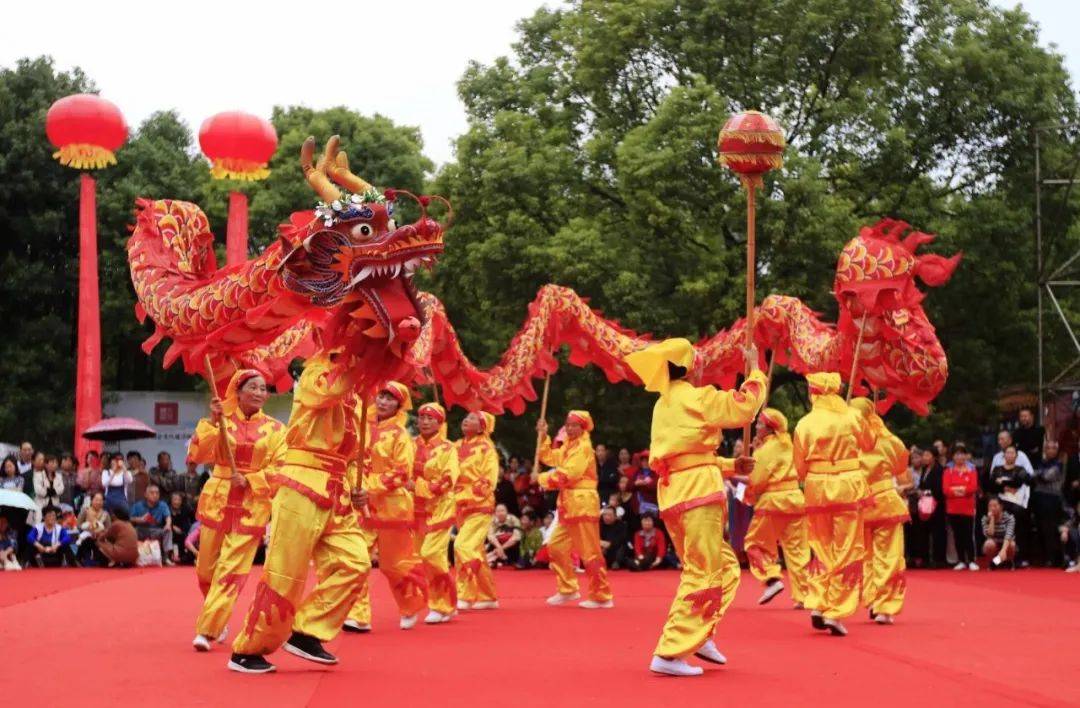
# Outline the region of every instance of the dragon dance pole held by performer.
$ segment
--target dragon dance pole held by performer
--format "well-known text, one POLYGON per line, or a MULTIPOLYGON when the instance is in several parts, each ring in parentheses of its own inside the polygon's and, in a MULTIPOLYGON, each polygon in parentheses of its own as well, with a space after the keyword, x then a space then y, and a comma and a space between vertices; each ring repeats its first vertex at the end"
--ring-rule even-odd
MULTIPOLYGON (((368 496, 368 512, 361 523, 369 547, 377 546, 380 570, 387 580, 400 613, 400 629, 414 628, 420 612, 427 606, 427 583, 414 540, 414 508, 411 487, 416 447, 406 428, 407 412, 413 408, 408 387, 398 381, 391 381, 376 395, 373 420, 369 421, 368 447, 362 471, 362 485, 368 496)), ((369 591, 369 577, 365 577, 355 603, 343 628, 348 631, 370 631, 371 613, 369 591)))
POLYGON ((594 426, 590 413, 575 409, 566 416, 565 429, 568 439, 560 448, 554 448, 548 435, 546 421, 540 419, 536 427, 542 438, 539 450, 540 462, 555 469, 538 475, 537 480, 542 489, 558 491, 558 525, 548 541, 551 568, 556 575, 557 593, 546 600, 549 605, 560 605, 580 599, 579 588, 571 553, 575 551, 582 561, 589 584, 587 599, 578 604, 587 609, 610 608, 614 606, 599 536, 599 497, 597 491, 597 463, 590 436, 594 426))
POLYGON ((863 573, 862 602, 869 609, 870 617, 880 624, 890 624, 903 607, 905 594, 904 524, 909 520, 908 506, 898 490, 910 487, 911 481, 908 465, 909 453, 900 439, 888 430, 869 399, 860 397, 852 400, 850 405, 862 414, 868 424, 874 439, 874 449, 862 455, 863 468, 873 503, 863 511, 866 554, 863 573))
POLYGON ((758 604, 767 604, 784 589, 776 547, 782 547, 791 585, 790 594, 797 609, 803 608, 808 591, 807 568, 810 558, 807 536, 804 498, 792 460, 792 442, 786 417, 776 409, 764 408, 757 419, 756 430, 758 438, 753 455, 755 462, 748 486, 747 497, 753 499, 754 514, 744 541, 752 575, 766 585, 758 604))
POLYGON ((445 409, 439 403, 426 403, 418 409, 419 434, 415 439, 417 450, 415 465, 415 502, 423 505, 423 515, 417 512, 418 535, 421 540, 420 555, 428 584, 428 613, 424 623, 435 624, 449 622, 456 610, 456 581, 450 568, 448 554, 451 530, 455 522, 454 487, 459 476, 458 453, 453 443, 447 438, 445 409))
POLYGON ((264 673, 276 670, 264 657, 284 644, 285 651, 319 664, 335 664, 338 660, 321 645, 337 635, 371 566, 354 506, 362 501, 354 464, 360 424, 353 375, 360 370, 341 354, 321 352, 308 359, 296 389, 285 441, 285 448, 271 481, 278 490, 273 500, 271 534, 263 572, 243 629, 234 643, 229 669, 247 673, 264 673), (303 597, 310 563, 314 562, 318 582, 307 597, 303 597))
POLYGON ((285 425, 261 411, 268 396, 267 384, 261 373, 252 369, 240 369, 231 378, 223 401, 215 398, 211 402, 211 417, 200 419, 188 448, 187 461, 199 464, 214 463, 214 468, 199 497, 197 517, 201 524, 200 551, 196 565, 196 575, 205 601, 196 623, 195 650, 209 651, 213 639, 224 642, 228 623, 237 598, 247 578, 270 516, 272 492, 267 476, 283 449, 285 425), (232 448, 237 469, 231 468, 226 444, 232 448), (220 423, 225 427, 229 440, 223 441, 220 435, 220 423))
POLYGON ((459 466, 459 474, 455 489, 456 512, 458 532, 454 542, 455 564, 457 571, 457 609, 462 610, 498 609, 498 604, 494 579, 485 555, 485 543, 494 507, 494 488, 498 481, 499 467, 497 451, 490 437, 494 430, 495 416, 486 412, 472 412, 462 421, 463 438, 456 442, 459 466))
POLYGON ((839 374, 832 372, 818 372, 807 375, 812 409, 796 425, 793 444, 793 460, 800 479, 805 479, 804 492, 809 545, 814 556, 809 569, 810 593, 805 604, 811 610, 812 626, 840 637, 848 632, 840 620, 854 614, 858 606, 865 550, 862 509, 869 503, 868 487, 861 466, 860 455, 873 449, 873 439, 866 421, 839 396, 841 381, 839 374))
POLYGON ((692 654, 712 663, 727 663, 712 639, 718 622, 734 598, 740 575, 739 562, 723 535, 727 506, 724 473, 748 472, 749 460, 723 461, 715 455, 724 428, 738 428, 752 420, 765 400, 766 378, 759 368, 756 348, 752 346, 744 351, 752 370, 738 391, 722 391, 710 386, 697 387, 685 379, 694 366, 694 349, 686 339, 670 339, 626 356, 625 361, 644 383, 646 389, 661 394, 653 410, 649 464, 661 480, 658 486, 659 508, 683 566, 678 589, 649 669, 655 672, 678 676, 699 675, 703 670, 684 661, 692 654))

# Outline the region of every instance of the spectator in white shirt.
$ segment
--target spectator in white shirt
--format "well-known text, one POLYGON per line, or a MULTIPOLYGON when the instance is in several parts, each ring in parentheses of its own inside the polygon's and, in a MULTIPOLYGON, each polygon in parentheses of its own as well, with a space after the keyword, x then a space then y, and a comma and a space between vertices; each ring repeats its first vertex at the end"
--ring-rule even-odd
MULTIPOLYGON (((1003 430, 998 433, 997 441, 998 439, 999 450, 994 456, 990 465, 991 470, 997 467, 1005 466, 1005 458, 1004 453, 1006 449, 1013 445, 1013 439, 1011 434, 1008 430, 1003 430)), ((1017 450, 1016 465, 1021 467, 1026 471, 1028 475, 1034 476, 1034 469, 1029 458, 1023 451, 1017 450)))

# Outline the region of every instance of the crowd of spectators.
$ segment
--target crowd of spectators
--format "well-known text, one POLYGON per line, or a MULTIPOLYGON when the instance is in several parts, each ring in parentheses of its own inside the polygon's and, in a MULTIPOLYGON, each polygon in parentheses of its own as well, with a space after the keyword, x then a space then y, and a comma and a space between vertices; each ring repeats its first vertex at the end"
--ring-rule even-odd
MULTIPOLYGON (((1016 428, 983 436, 974 449, 960 440, 948 446, 941 440, 911 447, 907 495, 911 519, 905 526, 905 544, 909 568, 970 570, 1026 567, 1037 564, 1080 572, 1080 417, 1056 440, 1036 424, 1031 410, 1022 410, 1016 428)), ((193 510, 210 471, 189 464, 179 472, 164 451, 149 470, 140 453, 88 455, 79 468, 71 455, 48 455, 23 442, 18 454, 2 460, 0 488, 22 492, 35 501, 32 512, 4 508, 0 520, 0 562, 8 571, 30 566, 135 564, 144 554, 163 564, 193 563, 198 553, 199 526, 193 510)), ((598 479, 600 543, 609 569, 639 571, 681 567, 658 512, 656 474, 649 468, 648 451, 612 450, 600 443, 595 446, 598 479)), ((547 566, 546 541, 557 523, 556 492, 541 489, 532 478, 531 460, 512 455, 502 463, 487 546, 491 567, 535 568, 547 566)), ((730 488, 728 538, 743 561, 742 540, 753 513, 734 486, 730 488)), ((732 456, 741 455, 741 441, 733 440, 720 453, 732 456)))
POLYGON ((148 468, 140 453, 87 453, 80 468, 71 454, 57 456, 36 450, 31 442, 23 442, 17 454, 7 456, 0 464, 0 489, 22 493, 34 503, 30 511, 12 506, 0 507, 0 561, 6 571, 34 567, 122 565, 193 562, 197 547, 197 523, 194 519, 195 504, 209 473, 190 463, 183 472, 176 470, 167 451, 158 454, 155 466, 148 468))

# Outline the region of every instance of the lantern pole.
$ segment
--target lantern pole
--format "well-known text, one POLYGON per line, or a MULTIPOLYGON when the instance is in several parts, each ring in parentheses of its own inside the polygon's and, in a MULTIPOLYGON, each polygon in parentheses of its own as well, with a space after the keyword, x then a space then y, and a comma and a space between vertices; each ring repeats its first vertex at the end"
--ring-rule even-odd
POLYGON ((229 200, 226 245, 226 267, 244 263, 248 257, 248 196, 239 190, 230 191, 229 200))
MULTIPOLYGON (((760 177, 755 176, 745 176, 741 179, 747 195, 747 240, 746 263, 746 327, 744 341, 744 347, 748 349, 753 345, 754 314, 756 294, 756 191, 760 177)), ((750 423, 746 423, 743 427, 742 436, 746 455, 751 451, 750 423)), ((747 356, 745 364, 744 374, 749 377, 751 370, 751 363, 747 356)))
POLYGON ((82 432, 99 421, 102 416, 101 385, 100 295, 99 290, 96 215, 96 180, 86 171, 80 173, 79 227, 79 274, 75 408, 75 428, 74 455, 81 465, 88 451, 100 452, 103 448, 101 441, 90 441, 82 437, 82 432))

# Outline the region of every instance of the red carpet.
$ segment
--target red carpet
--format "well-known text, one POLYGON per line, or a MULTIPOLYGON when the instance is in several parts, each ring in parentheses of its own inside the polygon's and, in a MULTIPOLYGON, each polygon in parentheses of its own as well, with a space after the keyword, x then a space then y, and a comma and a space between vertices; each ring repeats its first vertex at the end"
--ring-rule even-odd
MULTIPOLYGON (((226 671, 227 648, 204 655, 191 650, 192 625, 200 600, 191 568, 140 571, 50 570, 0 574, 0 680, 8 706, 113 706, 134 701, 143 706, 261 705, 286 706, 392 705, 627 706, 647 705, 836 706, 1073 706, 1080 705, 1080 576, 1053 571, 909 573, 909 607, 893 627, 872 626, 862 614, 848 623, 850 637, 839 639, 812 632, 805 613, 793 611, 785 592, 765 609, 755 605, 759 587, 747 574, 717 641, 731 662, 725 667, 709 667, 703 677, 682 679, 653 676, 645 670, 677 578, 675 572, 613 573, 617 609, 591 612, 574 607, 548 608, 542 600, 553 591, 552 575, 541 571, 497 573, 503 608, 495 612, 465 613, 450 624, 400 632, 384 580, 374 582, 375 633, 341 636, 331 644, 343 663, 327 671, 280 652, 274 655, 279 674, 247 677, 226 671)), ((249 582, 237 610, 246 608, 256 583, 249 582)))

